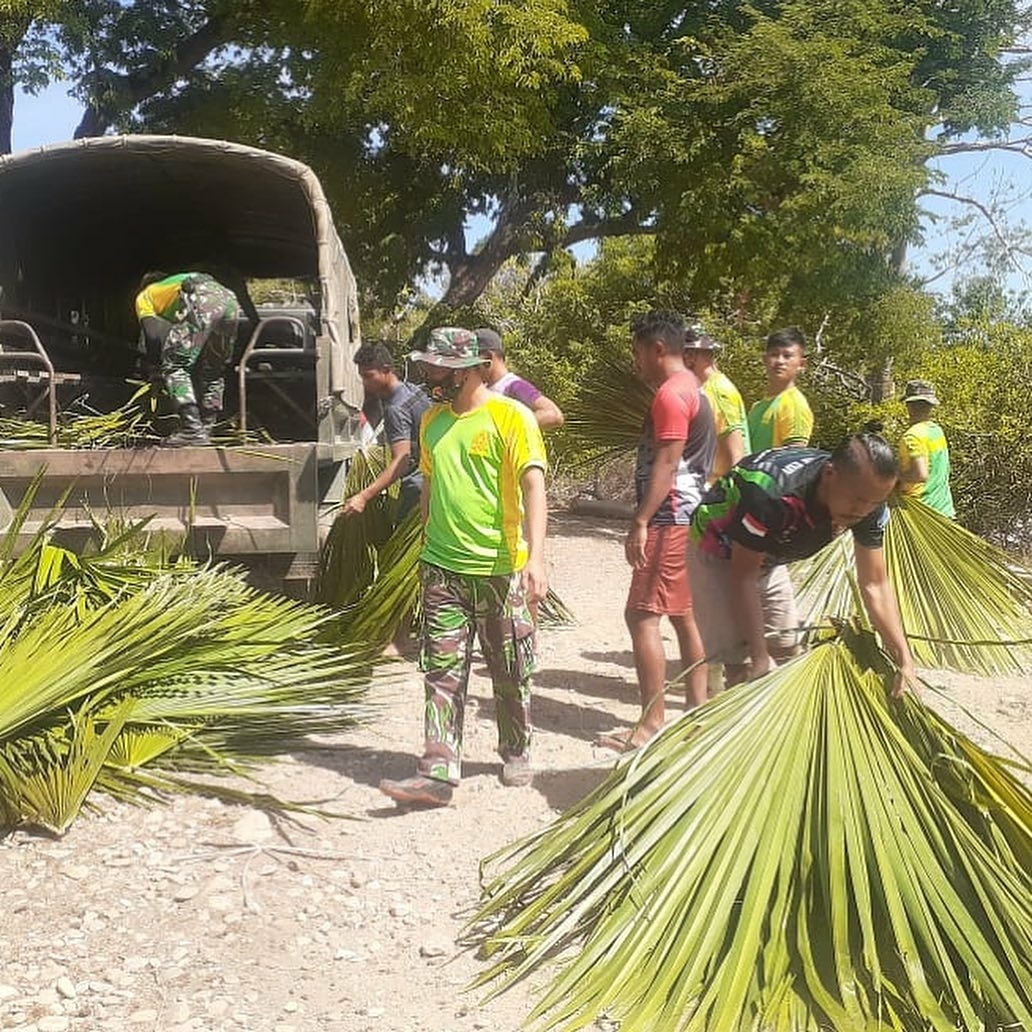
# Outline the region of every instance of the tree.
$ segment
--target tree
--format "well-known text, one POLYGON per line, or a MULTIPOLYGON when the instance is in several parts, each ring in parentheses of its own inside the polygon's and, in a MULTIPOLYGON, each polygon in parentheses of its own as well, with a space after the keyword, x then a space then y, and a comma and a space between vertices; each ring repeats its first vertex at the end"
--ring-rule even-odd
POLYGON ((997 133, 1014 114, 1013 67, 997 60, 1021 27, 1013 0, 900 3, 829 0, 691 5, 669 2, 558 0, 316 2, 193 0, 185 5, 67 0, 52 28, 88 109, 81 133, 111 127, 219 134, 289 152, 311 163, 326 182, 362 281, 373 286, 382 304, 429 270, 446 272, 445 310, 472 304, 507 258, 538 251, 549 261, 574 242, 631 234, 656 234, 656 261, 684 282, 695 302, 747 320, 821 323, 830 311, 828 342, 858 334, 864 322, 836 315, 840 308, 862 313, 901 288, 901 255, 919 233, 918 194, 929 186, 928 159, 969 131, 997 133), (477 247, 468 248, 463 227, 475 215, 489 216, 491 228, 477 247))

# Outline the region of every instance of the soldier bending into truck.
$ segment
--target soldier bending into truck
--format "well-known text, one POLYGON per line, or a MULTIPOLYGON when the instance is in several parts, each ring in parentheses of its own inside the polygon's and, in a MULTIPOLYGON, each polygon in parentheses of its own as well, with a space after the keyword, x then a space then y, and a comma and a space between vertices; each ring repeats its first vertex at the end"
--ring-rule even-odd
POLYGON ((223 402, 225 365, 232 359, 240 317, 240 304, 235 294, 208 274, 194 272, 174 274, 149 272, 142 279, 135 303, 150 363, 160 366, 162 382, 178 413, 180 430, 163 441, 164 446, 175 447, 210 444, 210 430, 217 421, 223 402))

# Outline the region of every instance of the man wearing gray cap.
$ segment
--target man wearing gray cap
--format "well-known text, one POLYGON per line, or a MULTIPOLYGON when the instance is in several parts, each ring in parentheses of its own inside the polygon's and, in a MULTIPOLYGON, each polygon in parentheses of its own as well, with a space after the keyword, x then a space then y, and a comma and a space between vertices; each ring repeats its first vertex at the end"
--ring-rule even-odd
POLYGON ((907 407, 910 424, 899 445, 900 467, 900 490, 904 496, 917 499, 951 519, 955 518, 955 509, 949 482, 950 472, 949 452, 946 437, 938 423, 931 418, 933 409, 939 403, 932 383, 926 380, 911 380, 906 384, 903 400, 907 407))
POLYGON ((488 391, 482 376, 483 359, 473 331, 452 327, 433 329, 426 350, 411 353, 411 359, 421 364, 436 403, 423 416, 420 429, 420 468, 424 479, 420 502, 425 529, 420 569, 423 622, 422 667, 425 677, 425 747, 414 777, 380 782, 380 790, 402 805, 447 806, 460 779, 464 713, 474 636, 478 637, 492 680, 504 785, 525 786, 533 779, 530 764, 530 681, 535 662, 534 625, 529 608, 547 593, 544 545, 547 517, 544 475, 546 459, 540 431, 530 411, 516 402, 488 391))

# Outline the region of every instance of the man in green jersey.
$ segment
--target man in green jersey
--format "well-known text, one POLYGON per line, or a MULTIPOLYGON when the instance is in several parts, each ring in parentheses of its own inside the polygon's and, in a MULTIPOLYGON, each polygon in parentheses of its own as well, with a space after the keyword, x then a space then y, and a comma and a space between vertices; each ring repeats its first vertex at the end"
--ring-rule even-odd
POLYGON ((768 381, 766 397, 752 406, 748 416, 748 423, 751 451, 757 453, 773 448, 789 446, 806 447, 813 429, 813 414, 805 397, 796 385, 796 379, 806 367, 806 341, 802 331, 795 327, 789 327, 770 334, 765 341, 764 363, 768 381))
POLYGON ((737 387, 717 366, 717 353, 723 346, 696 324, 686 328, 684 350, 685 365, 696 375, 710 404, 717 434, 717 444, 712 468, 707 481, 711 483, 723 476, 747 454, 752 452, 745 406, 737 387))
POLYGON ((482 378, 483 359, 475 333, 463 328, 435 328, 425 351, 412 352, 412 360, 422 364, 435 403, 424 413, 420 429, 421 511, 426 529, 420 564, 423 624, 422 666, 425 676, 425 748, 414 778, 381 781, 380 790, 402 805, 446 806, 460 780, 463 721, 474 635, 478 638, 492 677, 503 784, 514 786, 530 784, 530 678, 535 664, 534 625, 529 606, 544 597, 548 586, 543 551, 547 517, 544 474, 546 462, 542 437, 532 412, 518 402, 490 391, 482 378))
POLYGON ((949 452, 946 438, 940 426, 931 417, 933 409, 939 403, 932 383, 925 380, 911 380, 906 385, 903 400, 907 407, 910 425, 899 444, 900 466, 900 490, 903 495, 917 499, 951 519, 955 517, 955 509, 949 484, 950 468, 949 452))

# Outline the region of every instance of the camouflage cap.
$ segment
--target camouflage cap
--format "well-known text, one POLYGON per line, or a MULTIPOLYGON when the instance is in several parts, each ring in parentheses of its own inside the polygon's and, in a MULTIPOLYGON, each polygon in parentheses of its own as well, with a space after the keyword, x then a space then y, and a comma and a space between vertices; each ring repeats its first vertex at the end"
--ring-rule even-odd
POLYGON ((487 361, 480 353, 480 346, 476 334, 467 329, 456 327, 441 327, 432 329, 426 351, 412 351, 409 357, 413 361, 446 368, 457 369, 467 368, 483 364, 487 361))
POLYGON ((695 323, 686 327, 683 349, 688 350, 700 350, 711 351, 722 350, 722 344, 709 335, 701 324, 695 323))
POLYGON ((903 402, 923 402, 935 406, 939 404, 934 386, 930 381, 916 379, 907 382, 904 391, 903 402))

